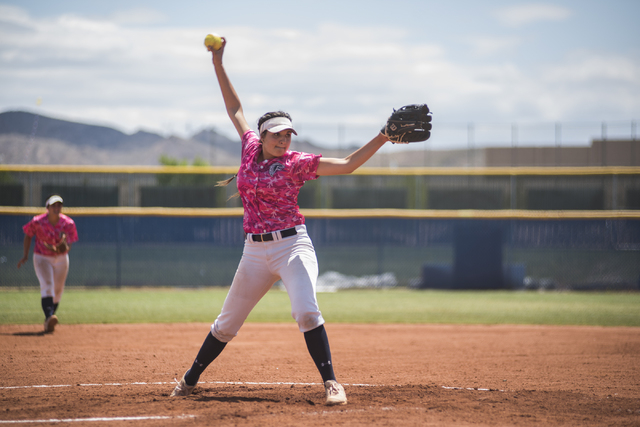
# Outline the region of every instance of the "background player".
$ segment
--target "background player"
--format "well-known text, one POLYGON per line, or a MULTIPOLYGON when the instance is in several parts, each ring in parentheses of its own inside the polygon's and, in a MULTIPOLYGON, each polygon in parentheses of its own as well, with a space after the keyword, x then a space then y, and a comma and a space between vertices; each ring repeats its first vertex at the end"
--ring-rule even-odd
POLYGON ((251 130, 245 118, 239 98, 228 78, 222 62, 226 42, 224 38, 220 50, 211 50, 213 64, 228 114, 242 140, 241 166, 237 175, 237 185, 244 209, 243 226, 246 236, 243 254, 228 294, 221 310, 192 365, 175 387, 172 396, 185 396, 191 393, 201 374, 235 336, 253 308, 277 280, 281 279, 291 301, 292 314, 304 336, 308 350, 319 371, 325 385, 326 405, 347 404, 347 399, 343 388, 336 380, 324 320, 319 309, 316 297, 316 285, 318 270, 316 254, 297 203, 298 193, 304 182, 325 175, 349 174, 363 164, 389 140, 380 133, 368 143, 344 159, 328 158, 289 150, 292 134, 296 134, 289 115, 283 112, 267 113, 258 120, 259 135, 251 130))
POLYGON ((17 263, 19 269, 28 259, 32 238, 36 238, 34 253, 34 268, 40 284, 42 308, 45 316, 44 331, 48 333, 53 332, 58 321, 56 313, 64 288, 69 268, 69 258, 68 253, 72 243, 78 240, 77 230, 74 221, 69 217, 61 213, 64 200, 58 195, 53 195, 45 202, 47 212, 33 217, 23 228, 25 235, 23 245, 24 249, 23 258, 17 263))

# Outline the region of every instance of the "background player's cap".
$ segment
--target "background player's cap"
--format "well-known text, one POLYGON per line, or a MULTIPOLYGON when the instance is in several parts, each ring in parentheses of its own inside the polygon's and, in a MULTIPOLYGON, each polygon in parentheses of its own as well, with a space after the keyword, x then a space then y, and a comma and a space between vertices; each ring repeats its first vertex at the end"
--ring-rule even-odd
POLYGON ((293 133, 297 135, 297 133, 293 127, 292 123, 288 118, 284 117, 276 117, 265 121, 260 127, 259 132, 261 134, 266 130, 272 133, 276 133, 287 129, 291 129, 293 133))
POLYGON ((61 196, 57 195, 52 195, 46 202, 45 207, 49 207, 48 206, 58 202, 63 203, 63 200, 61 196))

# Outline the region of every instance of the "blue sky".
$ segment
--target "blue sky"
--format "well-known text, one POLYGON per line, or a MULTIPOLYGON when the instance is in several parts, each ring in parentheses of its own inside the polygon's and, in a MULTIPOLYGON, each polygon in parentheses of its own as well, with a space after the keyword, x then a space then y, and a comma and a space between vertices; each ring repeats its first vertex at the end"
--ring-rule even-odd
MULTIPOLYGON (((620 122, 621 133, 629 135, 629 123, 640 118, 640 0, 473 1, 469 0, 321 1, 175 1, 112 0, 108 2, 28 0, 0 1, 0 111, 25 110, 65 119, 112 126, 129 133, 140 129, 183 136, 211 126, 231 136, 235 136, 222 104, 209 56, 202 44, 205 34, 216 31, 229 39, 224 62, 252 124, 265 111, 281 109, 291 112, 300 135, 329 146, 372 137, 393 109, 409 103, 428 103, 434 113, 433 148, 443 148, 465 140, 465 123, 552 127, 555 122, 576 123, 620 122)), ((537 139, 552 140, 547 134, 537 139)), ((588 132, 598 133, 598 125, 588 132)))

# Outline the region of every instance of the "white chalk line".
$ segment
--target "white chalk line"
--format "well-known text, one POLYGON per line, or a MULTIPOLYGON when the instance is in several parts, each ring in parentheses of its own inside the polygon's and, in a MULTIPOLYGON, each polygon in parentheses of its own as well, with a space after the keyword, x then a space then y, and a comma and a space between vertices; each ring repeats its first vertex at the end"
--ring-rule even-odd
POLYGON ((406 408, 388 407, 379 407, 369 406, 368 408, 356 409, 341 409, 327 410, 307 412, 302 412, 301 415, 316 416, 324 416, 338 414, 363 413, 363 412, 380 411, 425 411, 425 407, 410 407, 406 408))
MULTIPOLYGON (((134 385, 175 385, 175 382, 133 382, 129 383, 97 383, 77 384, 73 385, 69 384, 51 385, 36 385, 14 386, 6 386, 0 387, 0 390, 19 389, 46 388, 79 387, 119 386, 134 385)), ((279 385, 292 386, 290 385, 305 386, 311 386, 324 385, 321 383, 309 383, 287 382, 226 382, 220 381, 204 382, 200 381, 199 385, 211 384, 224 385, 267 385, 272 386, 279 385)), ((363 387, 375 387, 379 385, 365 384, 353 384, 341 383, 346 386, 363 387)))
POLYGON ((480 391, 494 391, 505 392, 505 390, 487 388, 469 387, 454 387, 440 386, 444 389, 451 390, 459 390, 480 391))
MULTIPOLYGON (((118 421, 138 421, 157 420, 180 419, 195 418, 195 415, 182 415, 180 416, 142 416, 120 417, 103 417, 68 419, 50 419, 28 420, 0 420, 0 424, 52 423, 93 422, 118 421)), ((317 383, 277 382, 232 382, 215 381, 211 382, 200 382, 197 384, 240 385, 270 385, 268 386, 281 385, 316 386, 321 384, 317 383)), ((170 385, 175 384, 172 382, 133 382, 129 383, 96 383, 78 384, 76 386, 82 387, 119 386, 130 385, 170 385)), ((41 385, 19 386, 8 386, 0 387, 0 390, 44 388, 56 388, 73 387, 75 385, 66 384, 60 385, 41 385)), ((474 387, 455 387, 441 386, 441 388, 448 390, 491 391, 497 391, 504 392, 504 390, 474 387)), ((358 410, 339 410, 335 411, 324 411, 303 413, 303 415, 327 415, 332 413, 357 412, 358 410)), ((365 384, 352 384, 342 383, 346 386, 365 387, 375 387, 381 385, 365 384)), ((386 407, 381 410, 396 410, 392 407, 386 407)))
POLYGON ((181 419, 186 419, 195 418, 195 415, 181 415, 179 416, 141 416, 119 417, 100 417, 86 418, 48 419, 26 420, 0 420, 0 424, 15 424, 38 423, 61 423, 84 422, 102 422, 125 421, 139 421, 158 420, 181 419))
MULTIPOLYGON (((176 384, 173 382, 133 382, 129 383, 91 383, 71 385, 72 384, 48 385, 5 386, 0 387, 0 390, 20 389, 43 388, 82 387, 120 386, 133 385, 171 385, 176 384)), ((312 386, 323 385, 320 383, 281 382, 246 382, 236 381, 232 382, 216 381, 204 382, 200 381, 199 385, 213 384, 220 385, 262 385, 275 386, 279 385, 294 386, 312 386)), ((474 387, 457 387, 441 386, 441 388, 448 390, 490 391, 498 391, 503 392, 506 390, 497 389, 474 387)), ((341 383, 345 386, 362 387, 379 387, 383 385, 356 383, 341 383)))

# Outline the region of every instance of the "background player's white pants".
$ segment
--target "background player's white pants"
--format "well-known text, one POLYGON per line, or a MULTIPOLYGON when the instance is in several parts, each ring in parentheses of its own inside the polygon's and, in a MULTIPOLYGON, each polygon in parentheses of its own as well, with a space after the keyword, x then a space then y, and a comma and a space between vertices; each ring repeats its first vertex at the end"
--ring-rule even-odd
POLYGON ((34 253, 33 261, 36 274, 40 284, 41 297, 53 297, 53 303, 59 303, 63 292, 69 268, 69 258, 68 253, 56 256, 47 256, 34 253))
POLYGON ((283 239, 276 231, 277 239, 269 242, 253 242, 249 235, 245 241, 243 254, 228 294, 224 303, 220 314, 211 328, 212 336, 223 342, 228 342, 234 338, 250 312, 277 280, 281 279, 288 293, 292 310, 291 314, 298 324, 300 331, 305 332, 316 328, 324 323, 316 298, 316 285, 318 274, 318 264, 313 244, 306 231, 306 225, 296 226, 297 234, 283 239))

